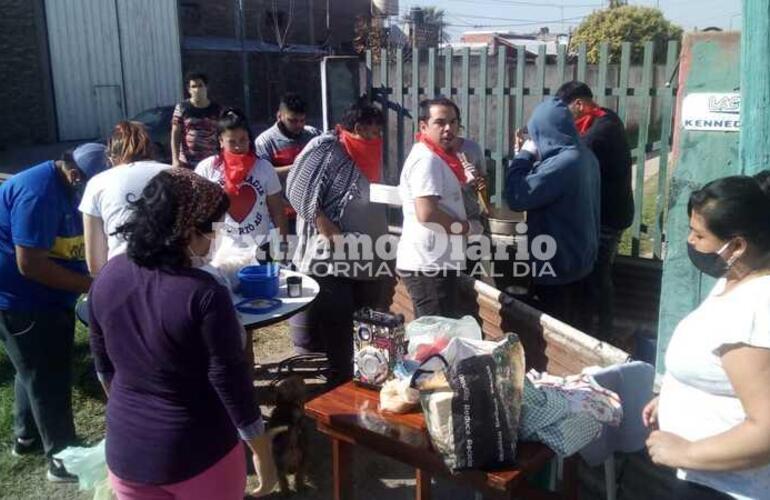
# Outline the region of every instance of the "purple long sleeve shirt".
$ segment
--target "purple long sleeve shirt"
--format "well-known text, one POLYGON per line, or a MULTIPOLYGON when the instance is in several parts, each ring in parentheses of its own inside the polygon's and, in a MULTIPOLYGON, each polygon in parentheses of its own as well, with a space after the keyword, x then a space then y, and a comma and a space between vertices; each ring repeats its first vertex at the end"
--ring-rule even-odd
POLYGON ((120 478, 145 484, 164 485, 186 480, 202 472, 226 455, 237 443, 239 436, 248 437, 262 432, 262 421, 241 339, 239 323, 228 291, 206 272, 191 268, 171 272, 140 267, 122 255, 110 260, 93 283, 89 296, 90 344, 99 376, 111 380, 107 411, 106 455, 109 469, 120 478))

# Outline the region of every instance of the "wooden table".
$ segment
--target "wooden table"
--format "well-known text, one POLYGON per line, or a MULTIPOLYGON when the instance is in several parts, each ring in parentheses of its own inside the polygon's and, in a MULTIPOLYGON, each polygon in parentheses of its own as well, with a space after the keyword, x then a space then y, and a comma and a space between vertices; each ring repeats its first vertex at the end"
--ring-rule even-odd
POLYGON ((469 486, 486 495, 497 498, 520 498, 529 500, 567 498, 577 499, 576 462, 570 459, 565 460, 564 477, 564 495, 540 489, 525 480, 542 470, 554 455, 550 449, 540 443, 519 443, 517 455, 518 467, 494 472, 471 471, 453 474, 447 469, 438 453, 433 451, 422 413, 418 412, 400 415, 379 411, 379 393, 356 385, 350 382, 312 400, 305 405, 305 413, 317 423, 318 430, 331 438, 332 446, 334 498, 338 500, 353 499, 351 469, 352 450, 357 445, 415 467, 416 471, 416 500, 426 500, 430 498, 431 476, 439 475, 469 486))

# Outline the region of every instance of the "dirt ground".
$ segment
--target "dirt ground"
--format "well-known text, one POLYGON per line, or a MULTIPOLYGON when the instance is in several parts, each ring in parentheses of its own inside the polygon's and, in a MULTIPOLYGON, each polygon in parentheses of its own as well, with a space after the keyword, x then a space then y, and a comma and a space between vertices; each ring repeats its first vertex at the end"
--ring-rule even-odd
MULTIPOLYGON (((414 469, 362 449, 354 450, 353 469, 354 491, 355 498, 396 500, 414 498, 414 469)), ((309 436, 309 454, 307 479, 305 488, 286 496, 275 493, 267 498, 310 499, 332 499, 332 470, 330 441, 322 434, 316 431, 312 422, 306 422, 309 436)), ((267 387, 272 379, 272 366, 277 362, 293 354, 287 323, 281 323, 254 332, 254 350, 257 363, 263 365, 263 370, 258 369, 256 383, 265 400, 271 400, 267 387)), ((440 480, 433 485, 433 494, 436 499, 462 500, 475 498, 473 490, 464 490, 449 482, 440 480)), ((308 379, 309 388, 311 392, 320 381, 308 379)), ((264 405, 263 410, 266 416, 272 411, 271 405, 264 405)), ((250 476, 250 484, 255 484, 254 478, 250 476)), ((289 484, 293 484, 292 477, 289 484)))
MULTIPOLYGON (((354 498, 369 500, 410 500, 415 498, 414 469, 361 448, 355 448, 353 464, 354 498)), ((629 500, 650 499, 671 500, 668 487, 674 479, 672 471, 651 467, 644 451, 618 459, 618 498, 629 500)), ((275 493, 265 498, 310 499, 328 500, 332 498, 332 478, 331 445, 327 437, 315 430, 313 422, 306 421, 309 438, 308 475, 305 488, 285 496, 275 493)), ((271 369, 275 363, 292 355, 292 346, 287 322, 254 332, 254 349, 256 362, 262 365, 262 371, 258 370, 256 381, 265 402, 272 398, 266 388, 273 378, 271 369)), ((604 492, 604 472, 602 466, 591 468, 581 463, 580 472, 580 498, 584 500, 597 500, 606 498, 604 492)), ((461 487, 444 478, 434 478, 431 490, 433 498, 440 500, 482 500, 472 489, 461 487)), ((308 379, 309 390, 318 389, 319 381, 308 379)), ((263 413, 268 416, 273 408, 268 404, 263 406, 263 413)), ((254 478, 250 477, 250 485, 256 485, 254 478)))

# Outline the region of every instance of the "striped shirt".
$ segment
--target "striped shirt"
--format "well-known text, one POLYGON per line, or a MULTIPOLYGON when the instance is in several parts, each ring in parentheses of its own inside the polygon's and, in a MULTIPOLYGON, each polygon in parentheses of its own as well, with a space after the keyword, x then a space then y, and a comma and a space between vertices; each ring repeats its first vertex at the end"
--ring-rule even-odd
POLYGON ((257 137, 255 141, 256 152, 257 156, 270 162, 274 167, 289 166, 293 164, 295 159, 300 152, 309 141, 322 133, 317 129, 310 126, 305 126, 304 130, 295 138, 289 138, 281 131, 278 122, 257 137))
POLYGON ((207 108, 198 108, 191 104, 189 99, 175 106, 171 124, 182 129, 182 138, 179 151, 179 161, 189 168, 194 169, 200 161, 216 153, 217 149, 217 122, 221 109, 219 105, 212 102, 207 108))

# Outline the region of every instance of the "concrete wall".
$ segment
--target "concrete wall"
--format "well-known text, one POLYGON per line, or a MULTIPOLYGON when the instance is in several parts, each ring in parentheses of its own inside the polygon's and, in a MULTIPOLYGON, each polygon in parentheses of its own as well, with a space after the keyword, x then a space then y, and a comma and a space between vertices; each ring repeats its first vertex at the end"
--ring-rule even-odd
MULTIPOLYGON (((739 174, 741 166, 739 159, 739 133, 734 131, 708 131, 684 130, 680 119, 674 126, 674 154, 673 161, 676 166, 670 183, 668 217, 666 224, 667 241, 664 264, 658 335, 658 370, 662 372, 664 367, 664 354, 671 336, 678 323, 702 302, 714 286, 715 280, 697 271, 688 259, 686 242, 689 231, 689 219, 686 208, 692 192, 712 180, 726 176, 739 174)), ((680 81, 677 109, 681 110, 682 102, 688 94, 706 92, 729 93, 740 87, 740 33, 703 32, 687 34, 684 39, 679 77, 680 81)))
POLYGON ((56 139, 52 93, 49 74, 46 35, 41 0, 0 0, 0 76, 0 141, 0 149, 21 145, 50 142, 56 139))

